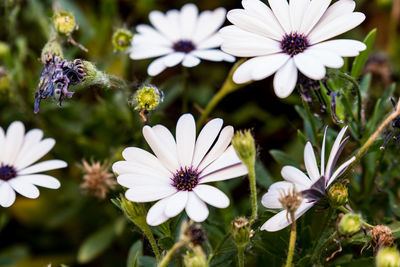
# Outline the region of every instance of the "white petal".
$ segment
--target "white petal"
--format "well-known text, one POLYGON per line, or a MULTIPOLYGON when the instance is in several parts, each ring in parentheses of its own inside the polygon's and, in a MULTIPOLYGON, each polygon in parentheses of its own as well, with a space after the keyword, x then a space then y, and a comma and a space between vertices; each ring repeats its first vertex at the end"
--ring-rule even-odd
POLYGON ((366 49, 366 45, 360 41, 352 40, 341 39, 337 40, 326 41, 312 46, 312 48, 325 50, 330 51, 343 57, 351 57, 359 55, 359 52, 364 50, 366 49))
POLYGON ((18 178, 25 182, 35 185, 51 189, 58 189, 61 185, 59 181, 55 178, 48 175, 39 174, 35 175, 29 175, 19 176, 18 178))
POLYGON ((231 126, 225 126, 220 133, 220 134, 217 141, 212 148, 207 154, 205 158, 202 161, 198 168, 199 171, 203 171, 205 167, 206 167, 211 163, 221 156, 227 148, 231 141, 234 131, 233 127, 231 126))
POLYGON ((221 129, 223 124, 223 120, 218 118, 210 121, 204 126, 199 134, 195 145, 194 154, 192 162, 192 166, 197 167, 203 159, 206 153, 207 153, 217 137, 221 129))
POLYGON ((236 165, 228 167, 224 169, 217 171, 211 173, 205 176, 201 176, 200 181, 199 183, 202 184, 210 182, 213 182, 225 180, 239 177, 247 174, 249 172, 248 171, 245 165, 241 164, 236 164, 236 165))
POLYGON ((356 160, 356 157, 354 156, 340 166, 337 169, 332 175, 332 176, 329 180, 327 187, 344 171, 350 164, 356 160))
POLYGON ((225 20, 226 10, 222 7, 218 8, 213 11, 204 11, 200 13, 197 23, 197 26, 192 40, 196 43, 199 43, 209 37, 219 29, 224 22, 225 20))
POLYGON ((222 36, 218 33, 215 33, 206 39, 197 44, 196 45, 196 49, 202 50, 205 49, 215 48, 220 46, 222 44, 223 40, 222 36))
POLYGON ((164 62, 165 66, 170 67, 176 66, 178 64, 182 61, 185 55, 184 53, 180 52, 174 52, 164 57, 164 62))
POLYGON ((19 153, 19 154, 16 160, 17 161, 24 157, 27 152, 34 146, 38 144, 41 140, 43 136, 43 131, 39 129, 32 129, 27 132, 24 138, 24 141, 19 153))
POLYGON ((282 196, 288 193, 291 193, 295 185, 292 183, 284 181, 280 181, 282 182, 277 182, 272 184, 269 188, 267 193, 262 196, 262 198, 261 202, 264 207, 269 208, 274 208, 272 209, 278 208, 282 208, 282 205, 279 200, 282 196))
POLYGON ((38 188, 30 183, 28 183, 19 177, 9 180, 8 182, 13 189, 18 193, 28 198, 35 199, 40 195, 38 188))
POLYGON ((215 187, 207 185, 197 185, 193 190, 200 199, 209 204, 215 207, 220 208, 224 208, 228 207, 230 202, 228 197, 220 190, 215 187))
POLYGON ((173 43, 172 41, 167 38, 159 32, 152 27, 148 25, 144 24, 141 24, 136 27, 136 31, 139 33, 134 35, 132 42, 133 45, 140 44, 152 44, 152 45, 156 44, 160 46, 164 46, 171 47, 173 43))
POLYGON ((0 205, 3 207, 9 207, 14 203, 16 196, 15 192, 9 184, 8 182, 4 182, 0 183, 0 205))
POLYGON ((304 161, 307 172, 312 181, 316 181, 320 178, 320 174, 319 172, 317 163, 313 148, 310 142, 307 142, 307 143, 304 149, 304 161))
POLYGON ((4 149, 5 136, 5 135, 4 131, 2 127, 0 127, 0 162, 2 161, 2 157, 4 149))
POLYGON ((147 45, 133 45, 133 46, 130 51, 130 58, 134 60, 139 60, 143 59, 156 57, 165 55, 173 52, 173 51, 170 47, 156 46, 149 44, 145 44, 147 45))
POLYGON ((149 19, 151 23, 162 35, 170 40, 174 41, 178 40, 179 36, 178 37, 175 30, 170 27, 169 23, 166 17, 162 12, 158 11, 151 11, 149 15, 149 19))
POLYGON ((186 4, 181 8, 180 17, 181 34, 181 38, 185 40, 191 40, 192 37, 197 26, 198 13, 198 9, 197 6, 191 3, 187 3, 189 4, 186 4))
POLYGON ((174 217, 180 213, 181 212, 182 212, 186 205, 188 198, 189 191, 179 191, 170 197, 165 210, 164 212, 167 217, 174 217))
POLYGON ((309 35, 309 40, 311 44, 315 44, 326 40, 341 34, 350 30, 354 28, 363 22, 365 18, 364 14, 357 12, 353 12, 355 13, 346 14, 336 18, 329 22, 325 24, 318 24, 309 35))
POLYGON ((18 170, 18 174, 21 175, 33 174, 35 173, 47 171, 57 169, 63 168, 67 167, 67 163, 65 161, 59 160, 47 160, 49 161, 44 161, 30 166, 24 169, 20 170, 18 170))
POLYGON ((189 68, 197 66, 200 62, 200 59, 196 57, 189 54, 187 54, 187 56, 186 54, 182 63, 182 65, 189 68))
POLYGON ((306 54, 308 54, 314 57, 314 58, 318 58, 324 66, 332 68, 340 68, 344 65, 344 60, 338 54, 334 53, 329 50, 325 50, 318 48, 316 48, 312 46, 308 50, 307 48, 306 54))
POLYGON ((174 156, 177 160, 178 156, 177 151, 177 147, 174 136, 172 134, 165 126, 159 124, 152 127, 153 130, 158 137, 159 139, 167 148, 174 156))
POLYGON ((273 82, 274 87, 274 91, 277 96, 281 98, 286 98, 294 91, 297 80, 298 71, 293 59, 289 59, 284 66, 279 69, 275 74, 273 82))
POLYGON ((165 170, 165 172, 161 172, 157 169, 154 167, 149 166, 141 164, 141 163, 129 161, 119 161, 114 163, 112 167, 114 172, 118 173, 120 176, 125 174, 140 175, 141 177, 145 177, 149 176, 151 177, 155 176, 165 181, 169 182, 172 176, 172 175, 169 171, 165 170))
POLYGON ((300 30, 300 32, 306 35, 310 32, 320 19, 323 15, 327 9, 331 1, 332 0, 312 0, 304 14, 304 16, 300 30))
POLYGON ((150 146, 154 153, 164 166, 165 167, 173 173, 175 173, 175 171, 179 169, 179 165, 178 160, 168 148, 157 135, 153 129, 149 126, 144 126, 143 129, 143 135, 149 145, 150 146))
MULTIPOLYGON (((159 175, 165 176, 169 177, 171 173, 168 171, 154 155, 142 149, 135 147, 127 147, 122 153, 123 157, 128 161, 136 162, 156 171, 158 176, 159 175)), ((117 170, 113 167, 113 171, 116 172, 120 174, 117 170)))
POLYGON ((163 223, 169 219, 169 217, 165 215, 164 211, 165 211, 169 198, 165 198, 160 200, 151 207, 148 212, 146 218, 146 222, 151 226, 155 226, 159 225, 163 223))
POLYGON ((274 54, 262 57, 260 57, 260 60, 258 64, 258 67, 254 69, 251 73, 251 76, 253 80, 260 80, 264 79, 268 77, 274 73, 280 68, 289 60, 290 60, 290 56, 284 53, 277 53, 279 54, 274 54))
POLYGON ((201 222, 205 220, 208 217, 209 211, 205 203, 193 192, 189 192, 188 196, 188 200, 186 205, 185 210, 190 219, 191 219, 196 222, 201 222))
POLYGON ((154 201, 170 196, 175 193, 176 193, 176 189, 175 188, 171 186, 160 185, 156 187, 152 186, 136 186, 132 188, 130 188, 126 191, 125 195, 128 200, 135 202, 149 202, 154 201))
POLYGON ((289 3, 289 9, 291 22, 292 30, 298 32, 299 32, 301 27, 304 16, 304 15, 310 4, 310 0, 290 0, 289 3))
POLYGON ((177 9, 173 9, 166 12, 166 18, 168 22, 169 26, 168 30, 172 33, 168 33, 173 36, 172 40, 176 40, 181 38, 180 25, 180 11, 176 10, 177 9))
POLYGON ((288 35, 291 31, 290 17, 289 10, 289 6, 286 0, 268 0, 270 6, 275 16, 284 30, 288 35))
POLYGON ((231 54, 235 56, 245 57, 262 56, 277 53, 282 51, 279 42, 269 38, 265 37, 249 32, 243 30, 235 26, 228 26, 221 29, 220 32, 221 35, 224 40, 223 44, 221 45, 221 49, 225 52, 231 54))
POLYGON ((294 61, 299 71, 309 78, 315 80, 319 80, 324 78, 326 73, 326 70, 324 66, 319 59, 309 54, 305 51, 302 53, 300 53, 294 56, 294 61))
POLYGON ((281 171, 281 174, 284 179, 295 184, 299 191, 301 191, 305 189, 308 189, 312 184, 311 180, 301 171, 298 169, 292 166, 284 166, 281 171))
POLYGON ((19 121, 13 121, 15 122, 11 123, 7 130, 3 154, 2 158, 2 162, 5 164, 9 164, 13 165, 23 144, 24 138, 25 129, 23 124, 19 121))
POLYGON ((332 164, 339 149, 341 142, 342 139, 348 127, 346 126, 344 127, 343 127, 336 138, 336 139, 332 147, 328 160, 326 167, 325 176, 328 180, 331 177, 332 169, 335 166, 332 166, 332 164))
POLYGON ((191 114, 183 114, 179 119, 177 123, 176 130, 176 138, 177 148, 179 161, 181 167, 191 167, 194 151, 196 139, 196 126, 194 118, 191 114))
POLYGON ((18 157, 18 158, 15 163, 15 167, 18 169, 22 169, 30 165, 38 160, 48 153, 54 146, 55 144, 55 140, 51 138, 48 138, 31 147, 22 157, 18 157))
POLYGON ((202 170, 201 173, 200 177, 203 177, 215 171, 217 171, 225 168, 231 166, 235 165, 241 162, 236 153, 232 145, 231 144, 221 156, 209 165, 202 170))
POLYGON ((328 126, 326 126, 324 132, 323 140, 322 144, 321 155, 321 174, 324 174, 325 172, 325 152, 326 138, 327 134, 328 126))
POLYGON ((223 52, 217 49, 210 49, 206 50, 196 50, 190 53, 193 55, 204 60, 215 61, 226 61, 231 62, 235 61, 235 57, 234 57, 223 52))
POLYGON ((164 57, 163 57, 156 59, 152 61, 148 67, 147 71, 148 75, 153 76, 155 76, 159 74, 167 68, 164 63, 164 57))
POLYGON ((166 186, 171 185, 171 181, 170 179, 166 179, 163 177, 158 176, 154 175, 148 175, 136 174, 129 173, 125 174, 122 174, 117 177, 117 183, 125 187, 130 188, 137 186, 152 186, 156 188, 160 186, 162 187, 166 186))
MULTIPOLYGON (((265 230, 271 232, 279 231, 280 230, 286 227, 291 224, 290 218, 291 217, 287 215, 287 210, 282 210, 282 211, 275 215, 266 222, 261 226, 261 230, 265 230)), ((295 220, 296 220, 300 217, 313 206, 313 203, 306 203, 304 200, 303 202, 296 211, 295 214, 295 220)))

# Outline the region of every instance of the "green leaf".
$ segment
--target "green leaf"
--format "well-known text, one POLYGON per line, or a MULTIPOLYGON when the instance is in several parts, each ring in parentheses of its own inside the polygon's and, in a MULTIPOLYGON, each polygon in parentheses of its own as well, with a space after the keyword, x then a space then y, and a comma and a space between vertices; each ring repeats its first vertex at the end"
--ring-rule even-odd
POLYGON ((351 76, 357 79, 361 74, 365 64, 371 51, 375 38, 377 29, 372 29, 369 33, 364 40, 364 42, 367 46, 366 50, 362 51, 355 59, 353 63, 351 72, 351 76))
POLYGON ((261 162, 262 161, 257 160, 255 164, 256 181, 258 185, 259 185, 267 189, 270 185, 274 182, 271 175, 265 167, 261 162))
POLYGON ((140 256, 138 261, 140 266, 151 267, 155 267, 157 266, 157 262, 155 258, 147 256, 140 256))
POLYGON ((168 237, 164 237, 164 238, 159 239, 158 243, 160 247, 164 250, 169 250, 174 244, 174 242, 172 238, 168 237))
POLYGON ((283 165, 290 165, 295 167, 300 168, 298 163, 287 154, 286 153, 279 150, 270 150, 269 152, 274 159, 279 163, 283 165))
POLYGON ((138 267, 138 260, 141 255, 142 257, 143 245, 141 240, 138 240, 130 247, 127 260, 127 267, 138 267))

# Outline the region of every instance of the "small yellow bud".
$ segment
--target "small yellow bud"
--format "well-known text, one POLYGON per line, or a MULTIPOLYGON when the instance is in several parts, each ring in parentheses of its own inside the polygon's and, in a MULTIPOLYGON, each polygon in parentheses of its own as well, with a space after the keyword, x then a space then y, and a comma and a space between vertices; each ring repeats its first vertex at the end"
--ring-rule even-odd
POLYGON ((208 267, 207 259, 206 258, 204 254, 203 255, 191 252, 189 252, 185 255, 184 256, 184 266, 187 267, 208 267))
POLYGON ((0 59, 2 58, 6 58, 9 54, 10 56, 10 46, 5 42, 0 41, 0 59))
POLYGON ((253 167, 253 166, 255 162, 256 151, 255 142, 250 130, 247 130, 243 131, 237 131, 233 137, 232 140, 232 144, 235 150, 237 155, 240 159, 247 167, 248 169, 253 167))
POLYGON ((391 247, 385 247, 387 248, 380 249, 376 257, 376 266, 379 267, 399 267, 400 265, 400 254, 395 247, 389 248, 391 247))
POLYGON ((232 238, 234 242, 238 247, 242 247, 246 246, 249 242, 251 237, 255 234, 253 230, 251 230, 249 221, 244 217, 239 217, 232 221, 231 226, 231 230, 232 238))
POLYGON ((163 96, 164 98, 163 92, 156 87, 151 85, 144 85, 136 91, 131 102, 132 105, 134 106, 135 110, 144 110, 148 111, 153 110, 163 101, 163 96))
POLYGON ((361 219, 360 215, 351 213, 347 213, 349 214, 346 214, 342 217, 338 226, 338 230, 341 235, 350 235, 354 234, 360 230, 362 225, 361 219))
POLYGON ((343 205, 347 203, 348 199, 348 191, 346 185, 345 185, 341 183, 335 183, 330 187, 328 191, 328 195, 329 201, 331 206, 335 208, 343 205))
POLYGON ((70 12, 69 12, 61 10, 54 13, 53 18, 53 24, 57 32, 67 35, 73 32, 76 28, 76 24, 74 15, 70 12))
POLYGON ((133 35, 129 30, 123 29, 119 29, 113 34, 112 38, 112 42, 114 49, 114 51, 126 51, 130 46, 133 35))

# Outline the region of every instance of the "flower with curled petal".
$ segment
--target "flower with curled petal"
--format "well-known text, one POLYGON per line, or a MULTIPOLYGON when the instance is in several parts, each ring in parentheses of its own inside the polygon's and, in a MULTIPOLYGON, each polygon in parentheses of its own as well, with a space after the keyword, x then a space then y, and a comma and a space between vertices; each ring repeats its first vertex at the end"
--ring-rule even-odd
POLYGON ((136 147, 127 147, 122 154, 125 160, 114 163, 113 169, 118 175, 117 182, 128 189, 125 194, 127 199, 134 202, 147 202, 158 201, 150 209, 146 218, 148 225, 156 226, 177 215, 185 209, 188 216, 195 222, 202 222, 208 217, 209 211, 206 203, 218 208, 226 208, 229 204, 229 198, 221 191, 215 187, 205 184, 207 183, 225 180, 238 177, 247 174, 247 169, 241 162, 230 144, 234 131, 232 126, 226 126, 222 128, 223 122, 221 118, 213 119, 205 125, 196 139, 196 125, 192 114, 183 114, 178 121, 176 128, 176 139, 166 127, 159 125, 143 127, 143 135, 155 155, 136 147))

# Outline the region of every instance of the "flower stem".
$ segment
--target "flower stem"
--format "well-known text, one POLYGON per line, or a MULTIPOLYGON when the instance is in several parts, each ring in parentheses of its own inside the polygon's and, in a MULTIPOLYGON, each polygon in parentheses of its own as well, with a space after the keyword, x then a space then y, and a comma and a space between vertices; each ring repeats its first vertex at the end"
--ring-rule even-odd
POLYGON ((233 74, 235 71, 246 59, 242 59, 238 61, 237 61, 230 71, 227 77, 219 91, 214 96, 208 104, 201 115, 200 119, 197 122, 197 128, 200 128, 203 124, 207 118, 208 116, 219 102, 227 95, 232 92, 250 83, 238 84, 237 84, 232 80, 233 74))
POLYGON ((252 212, 250 220, 250 225, 252 225, 257 218, 258 211, 257 196, 256 182, 255 167, 255 162, 252 163, 251 166, 247 166, 248 170, 248 174, 250 185, 251 196, 252 212))
POLYGON ((207 261, 208 263, 209 265, 215 255, 217 254, 222 246, 225 242, 231 235, 231 233, 227 233, 223 238, 217 245, 214 250, 209 256, 207 261))
POLYGON ((239 246, 237 247, 238 249, 238 263, 239 267, 244 267, 244 252, 245 246, 239 246))
POLYGON ((146 222, 145 224, 141 225, 140 226, 141 229, 146 236, 149 241, 150 244, 158 262, 160 261, 161 257, 158 247, 153 234, 149 226, 148 226, 146 222))
MULTIPOLYGON (((357 115, 359 123, 358 127, 359 126, 361 125, 361 118, 362 102, 361 93, 361 89, 359 85, 355 79, 352 76, 342 72, 338 72, 338 75, 342 78, 348 81, 355 87, 357 96, 357 115)), ((361 127, 359 130, 359 134, 361 135, 361 127)))
POLYGON ((178 241, 180 242, 175 243, 173 247, 169 250, 158 265, 158 267, 163 267, 167 266, 168 262, 170 261, 172 257, 178 249, 179 249, 186 243, 182 241, 178 241))
POLYGON ((314 264, 319 265, 320 263, 321 254, 322 254, 324 248, 326 248, 326 246, 330 244, 337 235, 337 233, 335 230, 330 236, 323 241, 324 240, 320 239, 316 248, 315 248, 311 258, 311 262, 314 264))
POLYGON ((293 258, 295 245, 296 241, 296 222, 294 214, 294 212, 291 212, 290 214, 292 222, 290 236, 288 252, 286 263, 286 267, 291 267, 293 258))

